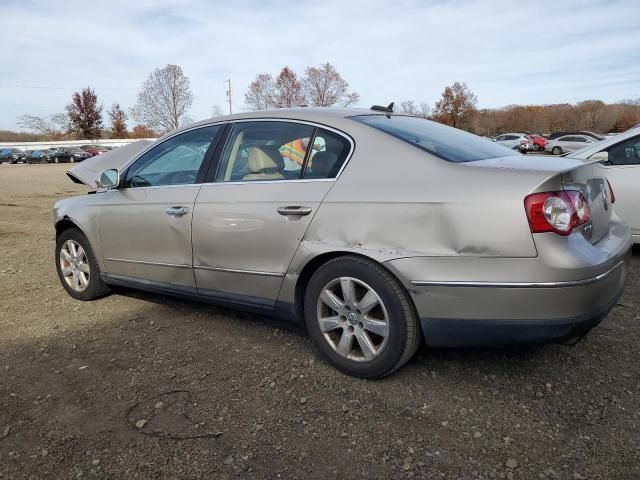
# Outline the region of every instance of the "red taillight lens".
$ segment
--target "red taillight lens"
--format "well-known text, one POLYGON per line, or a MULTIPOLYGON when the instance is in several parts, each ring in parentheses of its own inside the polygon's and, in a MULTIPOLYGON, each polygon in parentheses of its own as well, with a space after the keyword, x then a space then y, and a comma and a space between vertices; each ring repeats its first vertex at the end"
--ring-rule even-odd
POLYGON ((590 209, 585 199, 579 191, 563 191, 561 192, 546 192, 529 195, 525 199, 525 208, 532 233, 553 232, 564 236, 569 235, 574 228, 590 221, 590 209))
POLYGON ((616 200, 616 198, 614 192, 610 183, 608 179, 607 178, 607 183, 610 196, 610 200, 611 204, 614 204, 616 200))

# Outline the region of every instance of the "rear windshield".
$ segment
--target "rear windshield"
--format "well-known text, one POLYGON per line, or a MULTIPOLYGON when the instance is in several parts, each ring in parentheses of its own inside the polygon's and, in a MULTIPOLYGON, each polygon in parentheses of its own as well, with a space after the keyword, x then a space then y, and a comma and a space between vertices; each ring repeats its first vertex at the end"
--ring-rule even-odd
POLYGON ((445 160, 453 162, 465 162, 510 156, 516 154, 511 150, 489 140, 467 132, 431 121, 415 117, 395 115, 388 116, 384 115, 361 115, 349 117, 353 120, 370 126, 402 140, 445 160))

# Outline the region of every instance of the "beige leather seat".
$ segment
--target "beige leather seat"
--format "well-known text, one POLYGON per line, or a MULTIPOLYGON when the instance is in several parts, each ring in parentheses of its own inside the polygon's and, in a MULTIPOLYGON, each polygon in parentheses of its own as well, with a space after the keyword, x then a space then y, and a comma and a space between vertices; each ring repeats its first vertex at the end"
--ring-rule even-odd
POLYGON ((278 180, 284 179, 283 171, 284 169, 284 162, 281 156, 278 154, 279 160, 278 158, 274 158, 261 148, 257 147, 252 147, 248 149, 248 160, 247 165, 250 173, 243 177, 243 181, 278 180))

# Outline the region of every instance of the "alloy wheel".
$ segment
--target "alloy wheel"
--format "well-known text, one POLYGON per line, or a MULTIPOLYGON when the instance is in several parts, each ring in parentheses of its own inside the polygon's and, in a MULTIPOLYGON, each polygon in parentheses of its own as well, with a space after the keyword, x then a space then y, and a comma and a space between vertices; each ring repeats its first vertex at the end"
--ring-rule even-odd
POLYGON ((88 287, 90 278, 90 268, 86 254, 82 246, 73 240, 69 239, 61 247, 59 256, 60 268, 65 281, 69 287, 78 292, 83 292, 88 287))
POLYGON ((317 301, 317 319, 321 331, 328 344, 341 356, 350 360, 359 361, 370 361, 380 355, 387 343, 389 335, 389 319, 386 308, 381 298, 374 289, 362 281, 352 277, 340 277, 331 281, 324 286, 317 301))

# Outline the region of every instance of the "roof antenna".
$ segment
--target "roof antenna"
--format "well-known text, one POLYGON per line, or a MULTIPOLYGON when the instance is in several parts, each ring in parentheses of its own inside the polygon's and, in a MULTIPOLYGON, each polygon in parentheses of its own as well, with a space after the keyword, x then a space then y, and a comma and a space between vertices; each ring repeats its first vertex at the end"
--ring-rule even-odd
POLYGON ((388 119, 390 117, 389 113, 393 113, 394 102, 392 102, 387 106, 374 105, 370 107, 371 110, 376 111, 385 112, 388 119))

